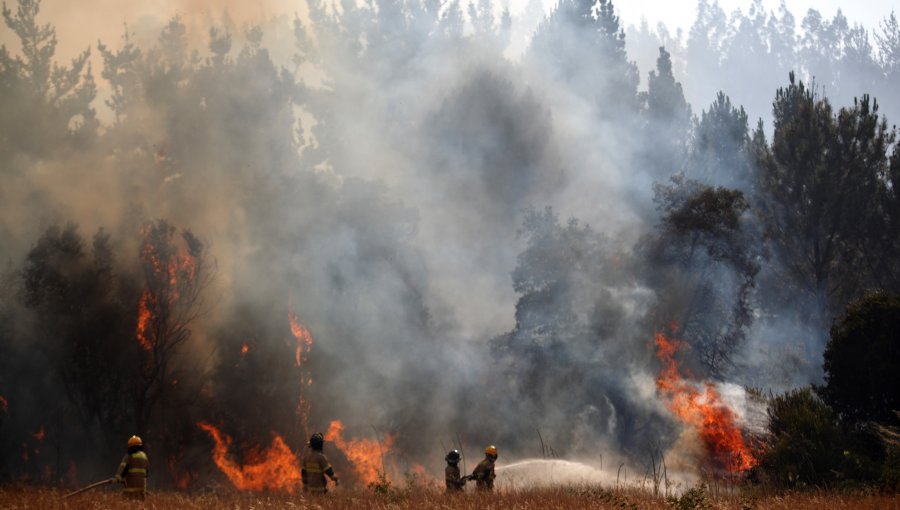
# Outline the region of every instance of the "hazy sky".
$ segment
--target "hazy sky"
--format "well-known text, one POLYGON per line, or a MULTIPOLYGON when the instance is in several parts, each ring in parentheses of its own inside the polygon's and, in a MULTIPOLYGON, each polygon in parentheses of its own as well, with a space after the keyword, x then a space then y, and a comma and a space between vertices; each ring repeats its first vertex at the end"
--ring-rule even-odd
MULTIPOLYGON (((98 38, 115 46, 123 32, 123 23, 138 25, 143 17, 150 16, 167 19, 176 14, 180 14, 189 26, 195 24, 205 35, 209 15, 219 18, 225 8, 233 19, 238 22, 252 21, 278 13, 305 12, 305 3, 295 0, 259 0, 252 2, 229 0, 146 0, 142 1, 100 0, 43 0, 40 19, 55 24, 60 42, 60 57, 73 57, 76 48, 83 49, 96 44, 98 38)), ((625 25, 638 24, 644 15, 652 25, 663 20, 673 33, 677 27, 688 29, 696 16, 696 0, 665 1, 661 0, 619 0, 614 3, 625 25)), ((844 13, 851 22, 860 22, 872 30, 892 11, 893 3, 887 0, 788 0, 786 4, 799 23, 809 8, 815 7, 827 18, 832 17, 840 4, 844 13)), ((752 0, 719 0, 719 4, 729 14, 740 7, 745 13, 752 0)), ((18 45, 10 37, 9 30, 3 28, 0 32, 0 42, 17 50, 18 45)), ((509 3, 513 10, 522 9, 528 0, 495 0, 499 3, 509 3)), ((780 0, 762 0, 768 10, 777 10, 780 0)), ((548 9, 555 4, 557 0, 542 0, 548 9)), ((6 0, 7 6, 14 9, 17 0, 6 0)))
MULTIPOLYGON (((638 24, 643 15, 653 25, 663 20, 673 33, 677 26, 687 30, 696 18, 696 0, 643 0, 613 1, 626 26, 630 24, 638 24)), ((785 0, 788 10, 796 17, 798 25, 810 8, 815 8, 826 18, 832 18, 839 7, 851 23, 860 22, 871 30, 876 28, 882 19, 890 14, 896 3, 886 0, 855 0, 849 2, 845 0, 785 0)), ((739 8, 746 13, 752 0, 719 0, 719 4, 728 15, 739 8)), ((768 10, 777 12, 781 0, 763 0, 763 4, 768 10)))

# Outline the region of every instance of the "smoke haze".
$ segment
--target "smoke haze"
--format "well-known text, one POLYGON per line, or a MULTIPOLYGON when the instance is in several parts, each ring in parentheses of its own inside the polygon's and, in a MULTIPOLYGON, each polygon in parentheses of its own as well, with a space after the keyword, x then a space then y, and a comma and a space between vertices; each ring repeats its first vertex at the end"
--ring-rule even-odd
MULTIPOLYGON (((746 429, 759 429, 759 405, 741 387, 778 391, 820 381, 822 351, 834 310, 816 296, 778 294, 779 263, 755 243, 759 222, 740 198, 731 197, 735 220, 691 247, 679 234, 677 213, 704 189, 728 185, 752 198, 750 133, 759 118, 771 137, 773 98, 792 70, 818 84, 837 107, 866 92, 876 96, 889 122, 900 116, 895 66, 862 39, 862 29, 824 15, 843 37, 837 54, 823 54, 832 42, 813 38, 817 25, 778 9, 728 17, 703 0, 690 36, 615 18, 615 8, 601 1, 589 22, 576 1, 564 0, 548 14, 531 4, 509 13, 500 4, 402 1, 326 3, 173 1, 42 3, 36 22, 53 24, 59 44, 53 60, 66 67, 89 43, 96 98, 84 68, 25 102, 41 77, 13 60, 21 52, 14 30, 2 28, 3 122, 0 228, 3 287, 0 304, 0 393, 10 404, 0 417, 0 479, 87 480, 113 469, 126 436, 143 433, 162 467, 154 485, 199 487, 220 476, 210 461, 211 441, 195 424, 206 421, 229 432, 237 447, 267 447, 276 433, 299 452, 310 433, 341 419, 352 437, 396 437, 390 458, 399 473, 417 464, 437 475, 447 448, 463 446, 472 467, 483 446, 497 443, 504 463, 543 454, 586 462, 546 468, 574 478, 611 483, 610 466, 600 472, 597 458, 620 459, 641 474, 655 454, 692 459, 693 443, 659 397, 654 333, 681 323, 685 363, 698 378, 718 383, 746 429), (172 286, 171 311, 191 318, 168 326, 189 330, 158 363, 165 377, 150 378, 135 329, 149 282, 172 286), (702 146, 699 130, 721 91, 746 115, 732 151, 702 146), (147 259, 148 248, 191 258, 177 285, 167 260, 147 259), (312 347, 302 355, 291 329, 291 313, 312 334, 312 347), (762 302, 777 294, 792 305, 777 311, 762 302), (154 390, 134 397, 143 382, 154 390)), ((350 471, 350 460, 332 450, 338 470, 350 471)), ((685 460, 685 480, 699 466, 685 460)))

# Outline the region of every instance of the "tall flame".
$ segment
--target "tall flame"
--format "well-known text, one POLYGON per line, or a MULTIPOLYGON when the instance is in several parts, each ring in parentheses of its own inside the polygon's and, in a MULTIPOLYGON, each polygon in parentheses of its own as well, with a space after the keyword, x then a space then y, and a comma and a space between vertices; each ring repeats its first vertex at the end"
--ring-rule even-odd
POLYGON ((280 491, 293 494, 300 485, 301 478, 298 458, 279 435, 275 434, 272 445, 264 451, 253 451, 247 452, 248 463, 241 465, 228 458, 228 450, 233 440, 214 426, 205 422, 198 422, 198 427, 207 432, 215 442, 213 460, 217 466, 237 489, 257 491, 280 491))
MULTIPOLYGON (((298 317, 293 310, 292 303, 289 298, 288 305, 288 318, 291 331, 297 342, 297 346, 295 352, 295 362, 298 369, 305 368, 306 362, 313 343, 311 333, 305 326, 301 324, 298 317)), ((301 430, 306 437, 309 432, 308 423, 311 410, 311 403, 309 399, 305 397, 302 391, 303 386, 312 386, 312 379, 308 370, 305 372, 301 371, 300 376, 301 392, 298 398, 298 402, 296 411, 299 419, 301 430)))
POLYGON ((168 258, 170 260, 163 260, 156 245, 149 240, 150 227, 142 227, 141 232, 145 237, 141 250, 141 259, 152 271, 157 277, 167 282, 168 287, 162 290, 163 297, 158 296, 148 289, 143 292, 138 304, 138 314, 136 330, 136 337, 141 346, 148 351, 152 350, 157 341, 156 334, 152 328, 159 303, 158 299, 165 299, 167 303, 172 304, 180 299, 179 282, 183 281, 189 283, 195 280, 197 268, 197 261, 189 254, 182 250, 168 258))
POLYGON ((390 450, 395 438, 387 434, 382 442, 360 438, 345 440, 343 436, 344 426, 340 419, 331 422, 325 436, 325 440, 333 442, 338 449, 350 460, 359 479, 365 484, 377 482, 384 471, 383 466, 383 457, 390 450))
POLYGON ((137 340, 144 349, 148 351, 152 349, 154 341, 151 338, 150 328, 152 315, 151 309, 155 300, 152 294, 148 291, 144 291, 140 299, 139 304, 138 318, 136 330, 137 340))
POLYGON ((734 412, 722 402, 719 394, 711 383, 704 383, 702 392, 698 388, 702 385, 683 379, 674 356, 681 344, 677 340, 668 338, 662 333, 656 333, 657 356, 664 366, 656 380, 657 390, 666 399, 665 404, 682 422, 695 428, 705 447, 715 461, 731 473, 742 472, 755 466, 757 462, 744 440, 734 412))
POLYGON ((295 358, 296 366, 300 368, 306 357, 302 354, 310 352, 312 345, 312 338, 308 329, 300 323, 297 316, 293 311, 289 301, 288 310, 288 317, 292 334, 297 339, 297 345, 295 353, 295 358))

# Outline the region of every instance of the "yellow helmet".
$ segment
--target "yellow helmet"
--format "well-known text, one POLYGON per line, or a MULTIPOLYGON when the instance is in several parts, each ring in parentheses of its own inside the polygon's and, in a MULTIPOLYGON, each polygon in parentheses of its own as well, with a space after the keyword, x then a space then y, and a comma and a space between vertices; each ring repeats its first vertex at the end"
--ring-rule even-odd
POLYGON ((127 445, 128 447, 137 446, 142 446, 142 441, 140 437, 135 435, 132 435, 128 440, 127 445))
POLYGON ((485 454, 493 457, 497 457, 498 456, 498 452, 497 448, 493 445, 489 445, 485 450, 485 454))

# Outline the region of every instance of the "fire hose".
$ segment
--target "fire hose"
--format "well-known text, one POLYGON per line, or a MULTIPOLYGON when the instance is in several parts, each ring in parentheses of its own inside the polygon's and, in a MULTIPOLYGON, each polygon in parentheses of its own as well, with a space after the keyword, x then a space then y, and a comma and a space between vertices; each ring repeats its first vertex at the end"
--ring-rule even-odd
POLYGON ((65 499, 78 494, 100 486, 111 484, 116 482, 115 478, 109 478, 89 485, 74 491, 62 497, 61 499, 65 499))

